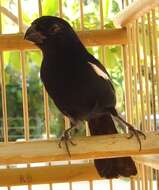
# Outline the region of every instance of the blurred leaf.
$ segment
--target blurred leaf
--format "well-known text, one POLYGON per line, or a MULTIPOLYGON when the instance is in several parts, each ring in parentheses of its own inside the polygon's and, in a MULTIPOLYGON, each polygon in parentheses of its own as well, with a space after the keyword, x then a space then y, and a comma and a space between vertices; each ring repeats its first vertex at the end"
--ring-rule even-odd
POLYGON ((103 9, 104 18, 107 18, 109 13, 109 10, 110 6, 109 8, 110 4, 110 0, 106 0, 104 1, 103 2, 103 7, 104 11, 103 9))
POLYGON ((119 4, 114 0, 112 0, 112 12, 117 13, 120 11, 119 4))
POLYGON ((43 15, 51 15, 56 16, 58 12, 58 7, 59 1, 57 0, 51 1, 53 0, 44 0, 42 1, 43 15))

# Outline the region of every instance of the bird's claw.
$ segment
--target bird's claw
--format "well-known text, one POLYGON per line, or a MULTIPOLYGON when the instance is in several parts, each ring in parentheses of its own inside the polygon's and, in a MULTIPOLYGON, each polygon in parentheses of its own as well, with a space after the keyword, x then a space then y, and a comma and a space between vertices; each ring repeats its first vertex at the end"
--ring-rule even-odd
POLYGON ((134 135, 139 143, 139 151, 141 151, 141 142, 140 135, 143 136, 144 139, 146 139, 146 135, 142 132, 141 131, 136 129, 132 126, 130 124, 128 125, 127 126, 129 130, 129 136, 127 138, 129 139, 133 137, 134 135))
POLYGON ((66 149, 66 150, 68 154, 70 158, 71 156, 71 154, 69 149, 68 142, 72 145, 74 145, 72 146, 76 145, 71 139, 71 135, 69 130, 65 130, 62 136, 61 137, 61 138, 58 144, 59 148, 62 148, 61 144, 63 143, 61 142, 64 142, 66 149))
POLYGON ((142 132, 139 130, 135 129, 132 125, 127 122, 121 117, 118 115, 116 117, 118 120, 120 122, 126 126, 128 127, 129 133, 128 139, 133 138, 131 137, 135 136, 139 144, 139 151, 141 151, 141 144, 140 135, 144 137, 144 139, 146 139, 146 135, 142 132))

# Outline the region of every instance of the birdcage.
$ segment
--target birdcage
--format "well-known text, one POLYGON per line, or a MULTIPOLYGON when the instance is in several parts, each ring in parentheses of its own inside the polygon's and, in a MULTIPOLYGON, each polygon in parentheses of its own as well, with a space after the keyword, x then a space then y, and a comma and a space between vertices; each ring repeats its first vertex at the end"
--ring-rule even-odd
POLYGON ((85 190, 107 189, 114 190, 120 189, 143 190, 154 190, 159 188, 159 158, 157 154, 159 153, 159 137, 157 132, 159 125, 159 52, 158 48, 159 38, 159 7, 158 9, 159 0, 66 0, 0 0, 0 98, 0 189, 48 189, 63 190, 61 189, 75 190, 81 188, 85 190), (117 92, 117 108, 126 120, 145 133, 146 139, 141 138, 141 150, 139 150, 139 145, 135 137, 128 139, 126 134, 121 134, 97 136, 90 136, 87 123, 72 137, 77 146, 69 146, 71 157, 67 154, 66 146, 58 147, 59 137, 64 129, 68 128, 70 124, 68 119, 61 114, 50 99, 40 80, 39 73, 42 56, 40 50, 34 45, 24 39, 24 33, 31 22, 36 18, 43 15, 52 15, 61 17, 68 21, 75 29, 81 40, 91 53, 95 55, 108 70, 112 79, 117 92), (93 159, 100 158, 122 157, 125 156, 131 156, 135 161, 138 171, 137 175, 130 178, 108 179, 101 178, 98 174, 93 164, 93 159))

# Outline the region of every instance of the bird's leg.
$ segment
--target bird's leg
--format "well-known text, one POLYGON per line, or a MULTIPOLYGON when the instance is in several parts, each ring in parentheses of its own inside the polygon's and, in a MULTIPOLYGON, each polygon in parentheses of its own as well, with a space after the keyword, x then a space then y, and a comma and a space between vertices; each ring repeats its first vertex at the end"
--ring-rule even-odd
POLYGON ((77 145, 71 140, 71 130, 75 128, 76 127, 77 127, 75 123, 73 122, 71 122, 71 127, 67 129, 63 132, 63 135, 62 135, 60 140, 58 144, 59 148, 63 147, 61 145, 62 142, 64 142, 67 152, 70 158, 71 156, 71 154, 69 150, 68 142, 73 145, 77 145))
POLYGON ((144 137, 145 140, 146 138, 146 137, 144 133, 139 130, 135 129, 132 125, 127 122, 121 117, 118 115, 114 117, 121 123, 127 126, 129 131, 129 135, 130 134, 128 137, 129 139, 133 137, 135 135, 136 138, 139 143, 139 152, 141 149, 141 144, 140 135, 144 137))

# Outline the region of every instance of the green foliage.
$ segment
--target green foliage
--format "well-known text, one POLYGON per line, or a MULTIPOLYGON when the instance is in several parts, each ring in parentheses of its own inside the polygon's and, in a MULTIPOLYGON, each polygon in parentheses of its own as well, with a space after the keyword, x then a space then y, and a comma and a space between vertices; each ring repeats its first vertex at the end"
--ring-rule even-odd
POLYGON ((51 1, 49 0, 43 0, 42 3, 43 10, 42 13, 44 15, 54 15, 54 16, 58 15, 58 2, 60 1, 56 0, 51 1))
POLYGON ((119 4, 114 0, 112 0, 112 12, 117 13, 120 11, 119 4))

